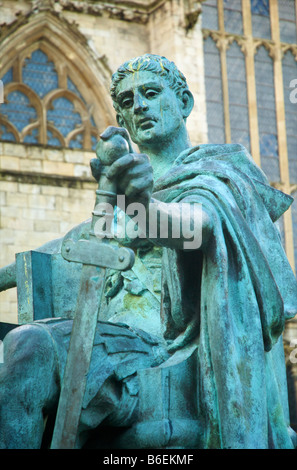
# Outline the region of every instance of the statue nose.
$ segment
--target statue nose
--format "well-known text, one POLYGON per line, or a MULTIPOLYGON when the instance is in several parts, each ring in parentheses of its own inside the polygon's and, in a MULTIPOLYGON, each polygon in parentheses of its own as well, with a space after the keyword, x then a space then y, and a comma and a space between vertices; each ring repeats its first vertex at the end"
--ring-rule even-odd
POLYGON ((140 96, 135 96, 134 101, 134 111, 135 113, 139 113, 139 112, 147 109, 148 107, 148 106, 144 98, 140 96))

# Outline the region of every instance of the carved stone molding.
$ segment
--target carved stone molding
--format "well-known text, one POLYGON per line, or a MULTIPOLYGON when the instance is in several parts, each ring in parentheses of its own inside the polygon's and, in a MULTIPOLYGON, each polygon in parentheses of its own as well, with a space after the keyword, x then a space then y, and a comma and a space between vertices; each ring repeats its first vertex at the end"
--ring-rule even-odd
POLYGON ((291 50, 297 62, 297 45, 282 43, 280 48, 274 41, 260 38, 252 38, 252 41, 248 40, 251 39, 243 35, 239 35, 218 31, 213 30, 203 29, 203 39, 208 39, 206 38, 211 37, 214 41, 219 50, 227 50, 234 40, 236 41, 240 47, 242 52, 247 56, 248 50, 253 50, 254 55, 256 54, 259 48, 263 46, 268 52, 270 57, 274 60, 281 60, 284 54, 289 50, 291 50))
MULTIPOLYGON (((149 19, 149 15, 154 11, 166 3, 169 0, 130 0, 126 1, 116 0, 111 0, 107 1, 101 0, 94 1, 86 0, 37 0, 29 1, 29 0, 25 3, 30 3, 30 9, 27 14, 36 13, 46 11, 56 12, 58 14, 64 11, 69 11, 87 14, 94 16, 102 16, 142 24, 146 24, 149 19)), ((15 14, 16 17, 25 15, 20 11, 15 14)), ((200 3, 192 0, 184 0, 182 1, 193 3, 200 3)), ((3 31, 5 34, 5 25, 1 25, 3 27, 3 31)))
POLYGON ((43 3, 41 8, 39 4, 40 2, 33 4, 32 10, 27 13, 18 13, 16 20, 8 24, 4 23, 0 25, 0 42, 23 26, 29 24, 29 22, 39 14, 47 14, 51 19, 56 18, 65 28, 70 29, 72 34, 75 34, 77 38, 81 43, 86 45, 87 41, 85 37, 79 30, 79 29, 74 22, 70 23, 65 17, 53 8, 51 8, 52 2, 50 1, 46 1, 46 5, 43 3))
POLYGON ((85 2, 70 0, 63 0, 59 2, 62 10, 88 14, 95 16, 101 16, 106 15, 110 18, 113 18, 143 24, 147 24, 149 16, 147 10, 139 9, 137 6, 133 7, 123 5, 111 4, 114 2, 104 3, 95 3, 85 2))
POLYGON ((297 60, 297 45, 291 44, 290 45, 285 43, 281 43, 281 48, 283 56, 287 51, 289 51, 290 50, 295 58, 296 62, 297 60))
POLYGON ((196 24, 199 16, 202 12, 202 8, 201 4, 203 0, 195 1, 197 0, 184 0, 184 26, 186 30, 187 31, 191 30, 196 24))
POLYGON ((206 38, 211 37, 214 41, 217 47, 220 51, 226 51, 235 39, 236 41, 237 39, 237 35, 227 33, 223 33, 218 31, 204 29, 202 30, 203 34, 203 39, 208 39, 206 38))

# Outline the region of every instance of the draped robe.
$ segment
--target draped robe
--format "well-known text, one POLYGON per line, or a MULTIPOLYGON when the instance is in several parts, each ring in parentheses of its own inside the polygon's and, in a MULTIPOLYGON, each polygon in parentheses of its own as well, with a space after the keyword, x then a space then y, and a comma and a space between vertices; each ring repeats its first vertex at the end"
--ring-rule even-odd
POLYGON ((286 379, 282 335, 286 321, 297 314, 297 283, 282 246, 279 231, 275 223, 291 204, 293 198, 269 186, 266 176, 255 164, 245 148, 237 145, 202 145, 183 152, 169 171, 155 183, 154 198, 164 202, 199 202, 212 221, 212 233, 199 250, 189 252, 163 248, 163 295, 161 313, 165 340, 172 341, 187 334, 198 341, 198 372, 199 394, 198 412, 204 436, 200 445, 205 448, 292 448, 296 435, 289 427, 289 418, 286 379))
MULTIPOLYGON (((269 186, 266 176, 255 164, 245 148, 237 145, 202 145, 186 150, 178 157, 170 170, 155 182, 153 197, 166 203, 177 202, 200 203, 211 221, 211 233, 199 249, 190 251, 162 248, 162 271, 161 320, 163 331, 163 338, 152 338, 149 333, 131 330, 129 326, 99 323, 87 384, 84 406, 88 419, 94 415, 92 428, 101 423, 95 412, 90 412, 89 407, 105 380, 115 376, 120 383, 128 382, 134 391, 125 406, 130 404, 138 393, 137 373, 139 369, 166 364, 168 357, 164 347, 164 339, 171 347, 175 345, 178 353, 194 345, 197 356, 198 417, 201 434, 197 443, 199 448, 230 448, 234 449, 275 448, 292 448, 297 445, 296 433, 290 428, 285 365, 282 335, 286 321, 297 314, 297 283, 282 246, 280 235, 276 222, 291 205, 293 198, 269 186), (154 351, 159 343, 164 354, 156 359, 154 351), (120 338, 129 336, 123 346, 120 338)), ((43 323, 56 341, 62 379, 71 329, 71 320, 51 319, 43 323)), ((90 220, 66 234, 77 239, 88 235, 90 220)), ((127 311, 126 325, 135 313, 127 311)), ((121 424, 123 403, 119 402, 121 424)))

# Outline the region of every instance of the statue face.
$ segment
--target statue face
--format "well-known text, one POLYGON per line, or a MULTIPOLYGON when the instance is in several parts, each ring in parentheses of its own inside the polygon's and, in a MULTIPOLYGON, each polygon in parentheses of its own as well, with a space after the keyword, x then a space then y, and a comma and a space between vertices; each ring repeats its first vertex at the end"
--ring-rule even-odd
POLYGON ((182 109, 182 103, 165 79, 152 72, 146 71, 140 71, 125 77, 119 84, 117 88, 117 100, 120 107, 120 112, 118 116, 119 125, 126 128, 129 132, 132 140, 141 147, 141 144, 146 144, 150 143, 163 145, 177 132, 180 127, 185 125, 182 109))

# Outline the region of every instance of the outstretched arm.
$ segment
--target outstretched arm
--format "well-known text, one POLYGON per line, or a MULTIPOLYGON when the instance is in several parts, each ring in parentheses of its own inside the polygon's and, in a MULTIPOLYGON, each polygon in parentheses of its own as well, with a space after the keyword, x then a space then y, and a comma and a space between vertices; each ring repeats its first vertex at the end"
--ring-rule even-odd
POLYGON ((142 232, 141 236, 145 237, 155 244, 161 246, 176 249, 183 249, 188 250, 200 248, 203 242, 207 241, 212 231, 212 226, 210 218, 207 213, 200 204, 192 202, 166 203, 160 201, 152 197, 154 181, 153 176, 153 170, 149 158, 146 154, 130 153, 117 159, 110 167, 107 173, 107 177, 116 181, 118 194, 125 196, 124 201, 126 207, 121 207, 130 218, 133 214, 133 210, 142 215, 137 217, 137 222, 142 232))

